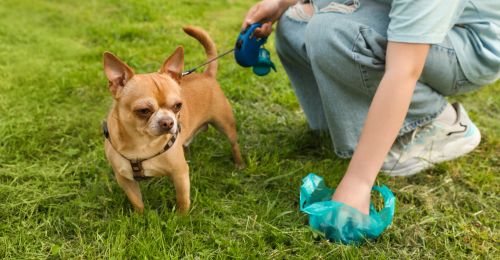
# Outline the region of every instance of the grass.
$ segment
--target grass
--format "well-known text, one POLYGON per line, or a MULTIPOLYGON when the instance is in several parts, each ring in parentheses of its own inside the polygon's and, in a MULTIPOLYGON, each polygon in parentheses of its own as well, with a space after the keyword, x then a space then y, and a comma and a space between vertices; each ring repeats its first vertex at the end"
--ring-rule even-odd
POLYGON ((242 148, 248 167, 240 172, 233 167, 228 144, 213 130, 198 137, 192 145, 190 157, 193 211, 186 217, 175 215, 173 186, 167 177, 141 183, 146 209, 143 215, 136 214, 113 178, 111 169, 104 157, 100 124, 112 102, 102 70, 101 55, 106 49, 114 52, 140 72, 155 71, 177 45, 185 45, 187 68, 204 61, 204 54, 197 42, 182 33, 181 26, 187 24, 200 25, 208 30, 222 51, 232 47, 243 15, 254 0, 175 1, 68 1, 2 0, 0 7, 0 257, 21 259, 44 258, 307 258, 484 258, 499 259, 499 234, 500 110, 500 84, 491 85, 479 92, 452 98, 463 103, 483 133, 482 145, 469 155, 410 178, 379 177, 378 181, 392 188, 399 200, 393 225, 377 240, 358 247, 333 244, 319 239, 305 224, 307 218, 298 211, 298 195, 301 178, 311 171, 322 175, 331 186, 337 185, 348 163, 334 156, 328 138, 311 135, 282 68, 269 76, 260 78, 241 68, 229 57, 220 60, 219 80, 232 104, 237 118, 242 148))

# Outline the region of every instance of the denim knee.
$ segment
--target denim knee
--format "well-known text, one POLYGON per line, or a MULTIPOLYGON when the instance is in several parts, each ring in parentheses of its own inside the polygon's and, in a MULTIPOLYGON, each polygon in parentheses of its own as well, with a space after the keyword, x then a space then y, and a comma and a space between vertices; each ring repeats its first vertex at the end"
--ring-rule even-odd
POLYGON ((302 58, 307 58, 305 53, 304 40, 304 32, 307 22, 301 22, 293 20, 286 15, 286 12, 279 20, 275 34, 275 47, 278 54, 282 59, 295 59, 294 55, 295 56, 299 56, 302 58))
POLYGON ((293 55, 290 44, 291 39, 290 39, 289 35, 287 35, 284 29, 280 28, 281 22, 279 22, 277 28, 275 32, 275 47, 277 54, 281 57, 285 57, 285 58, 290 55, 293 55))
MULTIPOLYGON (((364 40, 360 32, 364 26, 354 21, 343 19, 347 15, 330 13, 320 14, 315 15, 310 21, 306 29, 305 37, 307 53, 315 73, 319 73, 327 75, 328 79, 325 81, 335 81, 339 87, 352 89, 353 91, 372 94, 373 90, 364 88, 362 64, 355 50, 364 44, 364 40)), ((331 84, 321 85, 319 87, 330 88, 331 84)))
MULTIPOLYGON (((327 65, 323 63, 331 64, 333 62, 337 64, 342 64, 340 60, 331 61, 333 60, 330 59, 333 53, 336 59, 343 59, 352 60, 352 48, 356 40, 357 32, 359 32, 359 26, 351 21, 346 21, 342 18, 343 14, 327 13, 318 13, 312 17, 307 26, 305 32, 305 44, 310 58, 312 62, 319 62, 319 66, 327 65)), ((334 66, 338 69, 340 67, 334 66)))

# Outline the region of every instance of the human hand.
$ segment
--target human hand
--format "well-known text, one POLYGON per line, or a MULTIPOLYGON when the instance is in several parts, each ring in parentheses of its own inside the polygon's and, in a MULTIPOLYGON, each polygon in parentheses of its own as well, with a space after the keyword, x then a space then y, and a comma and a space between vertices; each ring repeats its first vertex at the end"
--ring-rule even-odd
POLYGON ((346 174, 336 189, 331 199, 335 201, 341 202, 354 208, 358 210, 362 213, 367 215, 369 214, 369 210, 371 195, 371 191, 372 185, 365 182, 365 180, 359 180, 354 176, 346 174))
POLYGON ((255 36, 260 37, 265 37, 269 36, 272 32, 272 26, 275 21, 279 19, 285 10, 292 4, 297 2, 297 0, 263 0, 250 8, 244 19, 242 26, 242 30, 244 30, 250 25, 258 22, 262 23, 262 26, 254 31, 255 36))

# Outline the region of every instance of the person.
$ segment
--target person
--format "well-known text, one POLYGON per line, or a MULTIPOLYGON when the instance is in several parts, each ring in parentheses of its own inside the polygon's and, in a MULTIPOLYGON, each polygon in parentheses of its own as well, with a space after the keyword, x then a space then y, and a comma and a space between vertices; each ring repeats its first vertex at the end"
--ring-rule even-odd
POLYGON ((439 1, 389 0, 316 0, 312 1, 282 0, 264 0, 251 7, 243 21, 242 30, 257 21, 264 24, 253 33, 257 37, 271 35, 273 23, 278 21, 276 32, 276 49, 311 129, 328 131, 334 145, 335 153, 340 157, 351 158, 349 165, 332 198, 368 214, 371 189, 380 170, 391 175, 411 175, 430 167, 435 163, 453 159, 468 153, 480 143, 481 134, 460 104, 449 104, 445 97, 465 93, 495 82, 500 76, 500 0, 461 0, 439 1))

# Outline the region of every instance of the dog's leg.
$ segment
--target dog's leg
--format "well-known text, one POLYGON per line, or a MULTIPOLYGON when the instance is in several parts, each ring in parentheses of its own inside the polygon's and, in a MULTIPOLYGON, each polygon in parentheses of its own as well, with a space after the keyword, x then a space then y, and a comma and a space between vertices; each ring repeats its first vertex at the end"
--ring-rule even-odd
POLYGON ((214 118, 212 122, 216 129, 217 129, 221 132, 226 135, 229 140, 231 144, 234 161, 238 169, 244 169, 245 165, 242 158, 238 142, 235 120, 230 106, 228 105, 223 109, 224 113, 217 114, 214 118))
POLYGON ((176 192, 176 196, 177 206, 180 213, 184 215, 189 212, 190 204, 190 188, 189 171, 189 167, 185 161, 185 165, 178 170, 176 174, 172 176, 172 180, 174 184, 176 192))
POLYGON ((133 181, 126 178, 122 176, 117 172, 115 172, 115 174, 117 181, 120 186, 124 191, 137 212, 142 213, 144 209, 144 205, 143 203, 139 185, 137 181, 133 181))

